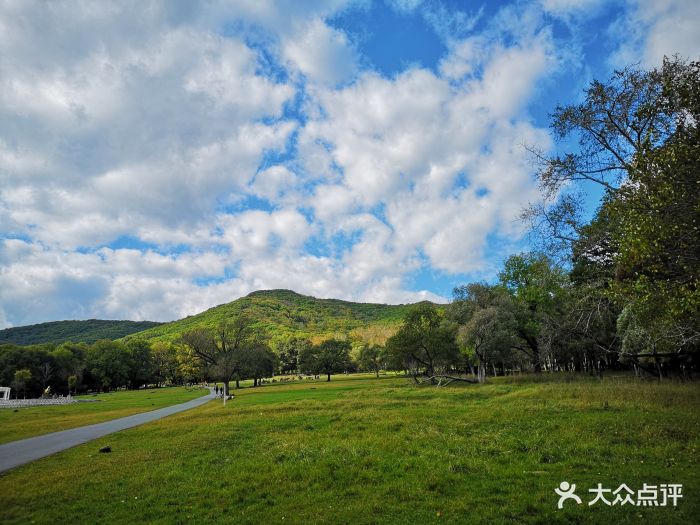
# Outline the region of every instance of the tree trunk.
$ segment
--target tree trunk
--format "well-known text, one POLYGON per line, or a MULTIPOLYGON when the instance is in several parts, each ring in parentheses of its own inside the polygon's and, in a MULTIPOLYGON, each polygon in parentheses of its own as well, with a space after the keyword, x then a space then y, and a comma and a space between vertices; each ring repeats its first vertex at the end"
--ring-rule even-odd
POLYGON ((540 355, 539 345, 536 337, 526 336, 525 335, 525 339, 532 353, 534 369, 534 373, 542 373, 542 367, 540 355))
POLYGON ((477 373, 477 379, 479 383, 484 383, 485 381, 485 364, 480 362, 478 366, 477 373))
POLYGON ((331 374, 329 371, 327 374, 327 382, 330 382, 331 380, 331 374))

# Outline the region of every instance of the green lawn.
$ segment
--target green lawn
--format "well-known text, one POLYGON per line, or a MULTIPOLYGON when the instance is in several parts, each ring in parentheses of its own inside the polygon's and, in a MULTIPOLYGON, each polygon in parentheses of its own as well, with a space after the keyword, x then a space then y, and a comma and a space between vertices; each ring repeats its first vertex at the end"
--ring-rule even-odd
POLYGON ((173 387, 138 391, 122 391, 105 394, 79 396, 78 399, 98 399, 100 402, 52 406, 11 409, 0 409, 0 444, 47 433, 105 421, 138 413, 152 410, 184 402, 207 394, 208 390, 196 388, 173 387))
POLYGON ((528 378, 477 385, 419 388, 400 378, 352 378, 337 376, 331 381, 275 385, 241 390, 224 408, 220 401, 71 449, 1 475, 2 523, 163 523, 597 523, 696 523, 700 513, 700 384, 641 382, 625 378, 532 381, 528 378), (588 490, 600 483, 613 490, 623 483, 636 490, 644 484, 682 483, 684 496, 675 507, 588 506, 588 490), (568 504, 559 511, 554 489, 564 480, 575 483, 583 505, 568 504), (112 454, 98 454, 98 447, 112 445, 112 454))

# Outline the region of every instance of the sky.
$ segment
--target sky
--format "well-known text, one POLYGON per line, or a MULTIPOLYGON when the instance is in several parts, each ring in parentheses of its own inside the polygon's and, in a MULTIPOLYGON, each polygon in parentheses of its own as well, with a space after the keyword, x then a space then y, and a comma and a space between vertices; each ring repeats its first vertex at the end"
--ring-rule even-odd
POLYGON ((493 280, 506 256, 530 249, 520 210, 539 197, 526 144, 551 152, 560 147, 550 133, 548 116, 556 105, 580 102, 585 85, 626 65, 659 66, 664 55, 700 56, 700 3, 695 0, 555 0, 524 1, 370 0, 55 1, 1 0, 0 5, 0 328, 55 320, 95 318, 170 321, 263 289, 284 288, 313 296, 396 304, 422 300, 449 301, 453 287, 473 280, 493 280))

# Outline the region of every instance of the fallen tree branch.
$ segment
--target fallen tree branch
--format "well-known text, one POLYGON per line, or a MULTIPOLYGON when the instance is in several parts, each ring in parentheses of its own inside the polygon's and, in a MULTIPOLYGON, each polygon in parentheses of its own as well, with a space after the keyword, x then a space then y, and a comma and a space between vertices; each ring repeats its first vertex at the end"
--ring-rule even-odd
POLYGON ((447 385, 455 381, 467 382, 476 384, 479 380, 463 377, 437 374, 432 376, 426 377, 419 381, 417 376, 414 376, 415 381, 419 384, 430 382, 438 387, 447 385))

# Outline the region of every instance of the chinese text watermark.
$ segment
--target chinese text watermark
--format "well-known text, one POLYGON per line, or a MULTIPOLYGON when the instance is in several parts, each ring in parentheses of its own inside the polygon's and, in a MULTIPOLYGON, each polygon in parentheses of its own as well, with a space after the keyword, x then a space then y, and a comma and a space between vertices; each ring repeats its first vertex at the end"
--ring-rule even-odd
MULTIPOLYGON (((623 506, 628 504, 632 506, 677 506, 678 499, 682 498, 682 484, 668 484, 650 485, 644 482, 643 487, 635 491, 623 483, 615 489, 603 487, 602 483, 598 483, 596 488, 587 489, 591 496, 587 503, 589 507, 596 504, 603 504, 609 506, 623 506)), ((582 499, 576 493, 576 484, 571 484, 567 481, 563 481, 554 491, 559 497, 557 508, 562 509, 566 501, 570 500, 578 505, 583 504, 582 499)))

